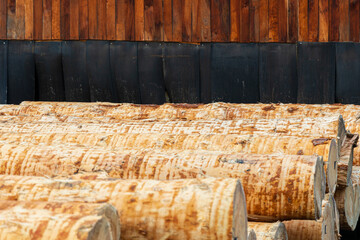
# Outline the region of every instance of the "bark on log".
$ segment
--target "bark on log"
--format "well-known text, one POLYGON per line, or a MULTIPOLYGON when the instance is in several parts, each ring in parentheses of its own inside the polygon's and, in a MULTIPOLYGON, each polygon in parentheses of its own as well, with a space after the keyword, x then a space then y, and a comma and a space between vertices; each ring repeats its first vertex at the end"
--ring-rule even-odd
POLYGON ((166 239, 196 239, 200 237, 206 239, 216 238, 221 239, 230 239, 235 238, 243 240, 247 238, 247 217, 245 196, 240 181, 236 179, 219 179, 213 178, 201 179, 164 181, 146 180, 79 181, 67 180, 53 180, 49 178, 8 176, 2 175, 0 179, 0 200, 49 201, 84 202, 90 203, 105 202, 112 204, 119 211, 121 226, 121 238, 126 239, 166 239))
POLYGON ((286 228, 289 239, 294 240, 304 240, 302 239, 311 240, 336 240, 340 238, 336 233, 335 219, 334 212, 332 208, 329 203, 324 204, 324 205, 322 218, 318 221, 306 220, 297 220, 285 221, 283 222, 286 228))
POLYGON ((102 239, 107 240, 120 239, 120 224, 118 215, 116 209, 109 204, 95 204, 73 203, 56 202, 4 201, 0 201, 0 239, 14 240, 37 239, 42 239, 46 240, 51 239, 74 239, 93 240, 102 239))
POLYGON ((30 142, 34 144, 38 144, 43 143, 48 145, 65 144, 72 144, 88 146, 97 146, 116 151, 123 151, 129 149, 143 150, 143 149, 178 150, 201 150, 238 152, 258 154, 267 154, 280 153, 292 155, 311 155, 316 154, 323 157, 328 162, 327 173, 328 181, 331 191, 335 191, 337 178, 333 176, 344 179, 348 178, 346 172, 344 176, 337 176, 338 161, 337 148, 336 143, 327 140, 320 143, 314 144, 315 139, 311 138, 291 137, 287 136, 277 137, 228 134, 230 135, 216 135, 180 134, 176 135, 170 134, 124 134, 72 133, 31 133, 27 134, 15 133, 4 133, 0 135, 0 140, 9 143, 30 142))
POLYGON ((283 155, 235 154, 229 154, 225 152, 191 151, 170 151, 165 153, 153 151, 124 151, 120 153, 92 148, 56 145, 52 146, 45 146, 0 144, 0 174, 6 174, 30 176, 55 176, 59 175, 66 176, 74 174, 80 171, 90 172, 97 171, 107 171, 110 177, 126 179, 150 179, 163 180, 187 178, 208 177, 237 178, 241 180, 246 195, 249 219, 260 221, 275 221, 279 219, 318 219, 321 214, 321 204, 325 194, 326 184, 322 158, 317 156, 283 155))
POLYGON ((248 229, 252 229, 255 231, 257 239, 260 240, 287 240, 288 238, 287 232, 285 226, 282 222, 279 221, 274 223, 253 222, 248 222, 248 229))

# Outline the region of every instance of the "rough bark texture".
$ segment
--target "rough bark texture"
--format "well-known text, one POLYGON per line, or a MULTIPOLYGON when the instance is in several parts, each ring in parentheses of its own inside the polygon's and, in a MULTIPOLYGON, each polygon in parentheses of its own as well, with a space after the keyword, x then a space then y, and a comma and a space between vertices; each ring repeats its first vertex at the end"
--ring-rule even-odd
POLYGON ((51 239, 70 239, 96 240, 98 239, 111 240, 120 238, 120 222, 115 208, 108 204, 95 204, 73 203, 56 202, 8 201, 0 201, 0 238, 8 240, 42 239, 46 240, 51 239))
POLYGON ((143 180, 84 181, 62 180, 53 180, 45 178, 35 177, 0 176, 0 200, 49 201, 86 202, 92 203, 101 202, 109 202, 119 211, 121 226, 121 238, 126 239, 163 239, 167 238, 176 239, 196 239, 200 238, 209 239, 213 238, 224 239, 238 238, 242 240, 247 238, 247 220, 245 196, 239 180, 233 179, 219 179, 211 178, 199 180, 183 180, 165 181, 143 180))
POLYGON ((248 222, 248 228, 254 230, 256 234, 257 240, 286 240, 288 239, 287 232, 285 226, 282 222, 279 221, 275 223, 251 222, 248 222))
POLYGON ((359 201, 360 203, 359 197, 360 199, 360 190, 359 185, 353 185, 351 182, 346 188, 340 189, 335 193, 335 197, 336 203, 338 207, 340 216, 340 223, 341 229, 346 230, 355 230, 360 214, 359 201))
POLYGON ((56 145, 52 146, 16 145, 5 144, 0 146, 0 174, 5 174, 35 176, 55 176, 59 175, 66 176, 74 174, 80 171, 88 172, 99 171, 106 171, 110 176, 125 179, 154 179, 161 180, 187 178, 208 177, 237 178, 241 180, 247 199, 248 214, 250 219, 266 221, 273 221, 279 219, 312 219, 319 218, 321 213, 321 203, 325 193, 326 183, 322 158, 315 156, 289 155, 230 154, 225 152, 191 151, 169 151, 165 153, 154 151, 124 151, 120 153, 92 148, 56 145))

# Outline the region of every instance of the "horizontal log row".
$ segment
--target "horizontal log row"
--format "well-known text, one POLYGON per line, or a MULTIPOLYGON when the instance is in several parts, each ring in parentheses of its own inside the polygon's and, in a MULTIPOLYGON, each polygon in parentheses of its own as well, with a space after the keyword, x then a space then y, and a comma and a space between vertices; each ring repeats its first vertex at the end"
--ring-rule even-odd
POLYGON ((211 238, 215 236, 220 239, 226 239, 237 238, 242 240, 247 238, 247 217, 245 196, 240 181, 236 179, 220 179, 210 178, 204 179, 164 181, 146 180, 118 180, 96 181, 53 180, 48 178, 34 177, 10 176, 0 175, 1 186, 0 193, 0 200, 81 202, 92 203, 107 202, 113 205, 119 213, 121 225, 121 238, 126 239, 140 238, 155 239, 167 238, 178 239, 183 239, 185 235, 187 239, 196 239, 200 236, 204 238, 211 238))
POLYGON ((56 202, 10 201, 0 201, 0 238, 9 240, 26 239, 41 239, 45 240, 49 239, 88 240, 93 240, 102 239, 107 240, 120 239, 120 225, 118 213, 110 204, 100 204, 56 202))
MULTIPOLYGON (((226 152, 192 151, 170 151, 164 152, 154 151, 132 150, 119 152, 86 147, 55 145, 51 146, 35 145, 28 145, 0 144, 0 174, 6 174, 28 176, 56 176, 61 175, 66 176, 78 173, 80 171, 88 172, 101 171, 106 171, 110 176, 125 179, 149 179, 162 180, 207 177, 236 178, 241 180, 246 196, 249 219, 268 221, 282 220, 295 218, 300 219, 313 219, 321 217, 321 203, 325 193, 326 183, 322 157, 315 156, 293 155, 274 155, 230 154, 226 152)), ((327 176, 332 179, 337 176, 327 176)))

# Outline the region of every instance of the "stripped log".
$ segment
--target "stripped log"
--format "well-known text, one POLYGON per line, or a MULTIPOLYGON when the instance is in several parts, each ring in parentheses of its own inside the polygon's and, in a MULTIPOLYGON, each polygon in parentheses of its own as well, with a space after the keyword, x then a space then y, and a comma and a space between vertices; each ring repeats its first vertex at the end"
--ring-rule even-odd
POLYGON ((274 223, 253 222, 248 222, 248 229, 251 229, 255 231, 257 239, 260 240, 287 240, 288 238, 287 232, 285 226, 282 222, 279 221, 274 223))
POLYGON ((332 105, 326 104, 265 104, 238 104, 222 103, 200 104, 175 104, 153 105, 120 104, 108 103, 78 103, 56 102, 23 102, 20 106, 8 107, 4 107, 0 111, 7 115, 16 115, 23 114, 36 115, 47 114, 56 112, 62 115, 85 116, 97 116, 101 115, 119 119, 179 119, 190 120, 211 119, 230 120, 248 118, 248 119, 267 118, 265 119, 316 117, 327 117, 341 114, 347 119, 355 118, 359 115, 360 107, 353 105, 346 105, 336 104, 332 105))
POLYGON ((339 239, 339 235, 337 233, 335 221, 336 217, 334 214, 334 209, 328 201, 324 201, 323 208, 323 214, 320 220, 316 221, 308 220, 297 220, 285 221, 283 222, 286 228, 289 239, 294 240, 301 240, 305 239, 310 240, 335 240, 339 239))
POLYGON ((120 224, 118 215, 116 209, 109 204, 95 204, 73 203, 54 202, 8 201, 0 201, 0 239, 16 240, 35 239, 41 239, 45 240, 52 239, 67 239, 71 240, 75 239, 80 240, 102 239, 107 240, 120 239, 120 224))
POLYGON ((106 171, 110 176, 125 179, 153 179, 160 180, 204 177, 239 178, 243 184, 245 193, 247 197, 247 203, 249 219, 264 221, 273 221, 279 219, 318 219, 321 214, 321 204, 325 194, 326 184, 322 157, 314 156, 290 155, 275 155, 231 154, 224 152, 194 151, 170 151, 164 152, 134 150, 118 152, 92 148, 57 145, 51 146, 35 145, 17 145, 5 144, 0 146, 0 174, 5 174, 35 176, 54 176, 61 175, 66 176, 74 174, 80 171, 88 172, 99 171, 106 171))
POLYGON ((335 197, 336 203, 338 207, 340 215, 340 225, 342 230, 355 230, 360 214, 359 202, 360 194, 360 189, 359 185, 353 185, 350 181, 350 183, 346 188, 337 190, 335 194, 335 197))
MULTIPOLYGON (((229 134, 230 135, 214 135, 182 134, 175 135, 169 134, 123 134, 71 133, 57 133, 53 134, 39 133, 24 134, 18 133, 4 133, 0 135, 0 141, 17 144, 20 142, 30 142, 34 144, 38 144, 43 143, 48 145, 67 144, 72 144, 88 146, 97 146, 116 151, 122 151, 128 149, 134 149, 141 150, 145 149, 178 150, 198 150, 240 152, 246 153, 265 154, 281 153, 291 155, 311 155, 316 154, 323 157, 328 162, 327 173, 328 181, 331 191, 334 192, 336 187, 337 179, 346 179, 348 174, 345 171, 345 176, 337 176, 338 161, 337 148, 336 143, 330 140, 284 136, 279 137, 229 134)), ((344 164, 343 168, 347 168, 348 164, 344 164)), ((346 187, 346 180, 345 183, 339 182, 340 185, 345 184, 346 187)))
POLYGON ((243 240, 247 238, 247 217, 245 196, 240 181, 236 179, 219 179, 213 178, 201 179, 164 181, 146 180, 118 180, 96 181, 53 180, 48 178, 34 177, 4 176, 0 177, 0 200, 39 201, 57 201, 94 203, 99 202, 107 202, 113 205, 119 212, 121 225, 121 239, 185 239, 196 239, 200 237, 206 239, 228 239, 235 238, 243 240))

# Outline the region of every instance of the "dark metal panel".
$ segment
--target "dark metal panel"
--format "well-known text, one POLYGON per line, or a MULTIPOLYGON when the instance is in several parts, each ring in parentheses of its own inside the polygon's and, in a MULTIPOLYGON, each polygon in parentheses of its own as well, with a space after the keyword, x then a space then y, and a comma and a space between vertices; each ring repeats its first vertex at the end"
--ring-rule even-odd
POLYGON ((230 43, 213 43, 211 57, 211 73, 212 95, 212 101, 220 101, 238 103, 255 103, 259 101, 259 81, 258 60, 259 56, 258 51, 259 49, 258 44, 230 43))
POLYGON ((65 97, 64 84, 62 71, 61 48, 61 42, 35 42, 35 54, 36 74, 36 78, 37 100, 44 101, 64 101, 65 97))
POLYGON ((86 61, 88 77, 90 86, 91 101, 100 101, 117 102, 118 100, 115 85, 112 80, 110 68, 110 54, 109 41, 87 41, 87 57, 86 61))
POLYGON ((170 102, 179 103, 200 103, 200 84, 199 49, 197 45, 193 44, 165 43, 164 64, 164 75, 165 85, 170 98, 170 102))
POLYGON ((332 43, 319 43, 301 42, 297 44, 298 52, 298 59, 297 63, 298 67, 298 102, 301 103, 315 104, 328 103, 334 103, 335 99, 335 45, 332 43))
POLYGON ((336 102, 340 103, 349 104, 360 104, 360 43, 337 43, 336 46, 336 102))
POLYGON ((260 101, 264 103, 274 102, 293 103, 297 103, 297 84, 298 86, 297 77, 296 52, 296 44, 265 43, 260 45, 259 73, 260 101))
POLYGON ((8 45, 8 41, 0 41, 0 104, 6 104, 7 102, 7 65, 8 45))
POLYGON ((110 54, 111 70, 112 74, 116 87, 118 97, 120 102, 141 103, 141 99, 139 82, 138 75, 138 69, 137 46, 137 42, 127 42, 115 41, 110 43, 110 54))
POLYGON ((89 83, 86 70, 86 42, 82 41, 64 41, 62 44, 62 61, 64 80, 65 93, 65 97, 66 101, 80 102, 84 101, 86 102, 90 101, 90 90, 89 83))
POLYGON ((200 80, 201 98, 201 102, 204 103, 210 103, 212 100, 212 95, 211 88, 212 90, 211 77, 211 52, 212 44, 208 43, 204 43, 199 46, 200 62, 199 66, 200 70, 200 80))
POLYGON ((138 42, 138 60, 139 82, 140 86, 141 98, 143 104, 163 104, 166 100, 165 95, 165 90, 163 70, 163 44, 155 42, 138 42))
POLYGON ((34 49, 34 41, 9 41, 8 44, 8 104, 18 104, 23 101, 28 100, 28 101, 35 100, 35 72, 34 49))

